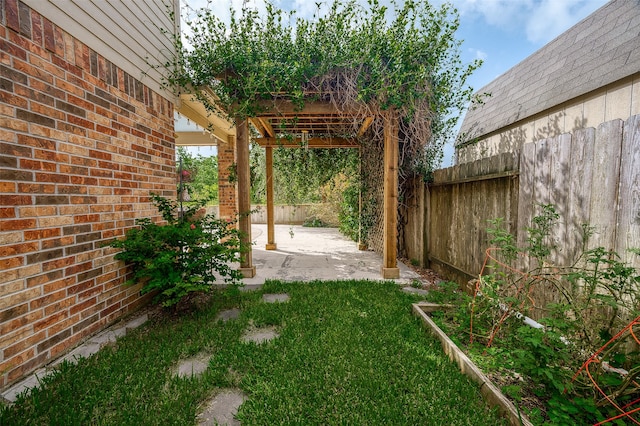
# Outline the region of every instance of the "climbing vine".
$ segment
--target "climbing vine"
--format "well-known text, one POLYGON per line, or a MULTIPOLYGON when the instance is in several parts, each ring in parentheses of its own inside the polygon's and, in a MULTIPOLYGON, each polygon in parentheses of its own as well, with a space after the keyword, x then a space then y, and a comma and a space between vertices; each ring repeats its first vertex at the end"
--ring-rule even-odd
POLYGON ((473 90, 465 83, 471 73, 480 66, 480 60, 464 65, 460 58, 460 41, 454 37, 459 24, 458 11, 448 3, 436 8, 425 1, 391 1, 389 8, 374 0, 361 4, 353 0, 335 1, 327 6, 318 2, 315 14, 308 19, 266 3, 266 11, 260 12, 246 3, 238 10, 231 8, 229 21, 222 20, 212 8, 192 9, 186 18, 187 36, 176 39, 177 63, 168 64, 167 84, 177 91, 188 90, 212 112, 231 119, 253 117, 263 112, 263 100, 276 98, 290 100, 301 109, 306 102, 319 100, 332 103, 338 112, 354 117, 352 128, 344 128, 345 134, 356 134, 363 117, 374 117, 373 124, 361 142, 364 148, 379 149, 385 115, 392 114, 398 119, 400 138, 400 200, 406 180, 418 174, 427 179, 431 171, 441 163, 443 144, 452 137, 458 114, 473 98, 473 90))

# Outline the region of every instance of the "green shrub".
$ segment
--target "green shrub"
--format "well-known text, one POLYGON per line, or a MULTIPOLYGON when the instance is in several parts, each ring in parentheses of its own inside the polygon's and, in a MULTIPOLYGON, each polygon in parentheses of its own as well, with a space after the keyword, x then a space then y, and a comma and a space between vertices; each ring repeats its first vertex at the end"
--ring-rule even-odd
POLYGON ((201 203, 197 203, 181 211, 177 203, 152 193, 151 199, 167 224, 156 224, 149 217, 135 221, 139 228, 130 229, 123 240, 115 240, 110 243, 111 247, 124 249, 114 257, 130 264, 133 270, 133 277, 127 281, 128 285, 143 281, 142 293, 157 292, 155 300, 165 306, 173 306, 186 296, 193 292, 208 292, 219 279, 223 279, 225 283, 235 285, 240 284, 241 274, 231 267, 231 263, 239 261, 241 250, 239 231, 233 227, 233 222, 217 219, 212 215, 205 215, 201 203))

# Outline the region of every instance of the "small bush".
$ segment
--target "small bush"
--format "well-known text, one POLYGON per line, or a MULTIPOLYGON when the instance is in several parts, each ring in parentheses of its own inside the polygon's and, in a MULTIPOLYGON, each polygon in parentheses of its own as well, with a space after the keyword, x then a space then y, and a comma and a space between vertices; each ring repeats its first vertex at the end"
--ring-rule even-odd
POLYGON ((131 284, 143 281, 142 293, 158 291, 155 301, 165 306, 173 306, 192 292, 208 292, 221 277, 226 284, 240 284, 241 274, 232 268, 230 264, 239 261, 241 250, 239 231, 233 227, 233 222, 217 219, 212 215, 205 215, 200 202, 181 211, 177 203, 152 193, 152 201, 161 214, 166 224, 158 224, 147 218, 136 220, 137 228, 130 229, 123 240, 115 240, 110 243, 111 247, 124 249, 114 257, 129 264, 133 269, 133 277, 126 283, 131 284))

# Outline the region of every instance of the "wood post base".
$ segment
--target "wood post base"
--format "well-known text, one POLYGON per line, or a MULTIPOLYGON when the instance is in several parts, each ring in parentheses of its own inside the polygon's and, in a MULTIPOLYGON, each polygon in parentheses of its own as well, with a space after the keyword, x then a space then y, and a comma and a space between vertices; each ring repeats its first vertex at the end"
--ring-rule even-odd
POLYGON ((254 266, 251 267, 243 268, 242 267, 237 270, 241 273, 244 278, 253 278, 256 274, 256 267, 254 266))
POLYGON ((265 247, 266 250, 276 250, 277 248, 277 244, 275 243, 267 243, 265 247))
POLYGON ((396 279, 400 278, 400 273, 399 268, 388 268, 382 267, 381 270, 381 274, 383 279, 396 279))

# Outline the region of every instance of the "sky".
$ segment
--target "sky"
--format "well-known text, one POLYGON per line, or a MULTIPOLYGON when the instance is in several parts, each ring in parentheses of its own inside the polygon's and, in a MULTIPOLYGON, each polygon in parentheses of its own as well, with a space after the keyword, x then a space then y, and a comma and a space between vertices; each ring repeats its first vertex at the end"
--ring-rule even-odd
MULTIPOLYGON (((477 91, 533 53, 605 4, 609 0, 449 0, 460 12, 460 26, 456 38, 463 40, 460 53, 462 61, 468 63, 475 59, 483 59, 483 65, 469 78, 469 84, 477 91)), ((273 0, 272 2, 284 10, 296 10, 299 16, 311 17, 317 6, 315 0, 273 0)), ((180 0, 194 8, 202 7, 209 3, 212 8, 220 10, 220 16, 228 16, 229 4, 233 4, 236 8, 241 7, 244 0, 180 0)), ((453 156, 453 147, 450 145, 445 148, 443 167, 451 165, 453 156)), ((249 5, 261 7, 263 0, 246 0, 249 5)), ((443 0, 432 0, 433 5, 441 4, 443 0)), ((380 4, 388 4, 391 0, 380 0, 380 4)), ((332 0, 326 1, 322 4, 330 4, 332 0)), ((202 148, 200 154, 207 155, 202 148)))

